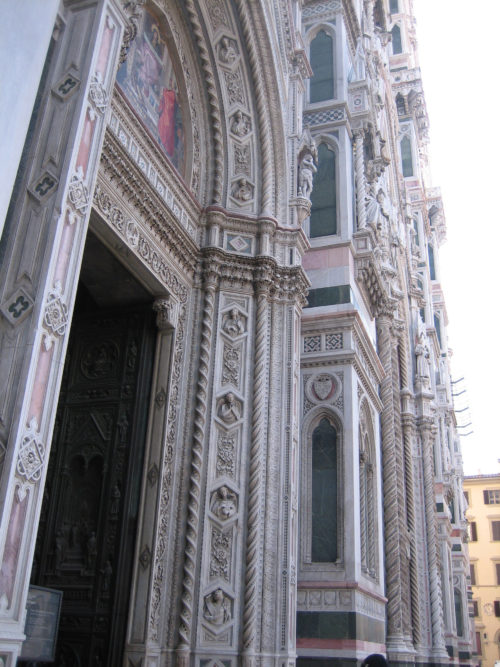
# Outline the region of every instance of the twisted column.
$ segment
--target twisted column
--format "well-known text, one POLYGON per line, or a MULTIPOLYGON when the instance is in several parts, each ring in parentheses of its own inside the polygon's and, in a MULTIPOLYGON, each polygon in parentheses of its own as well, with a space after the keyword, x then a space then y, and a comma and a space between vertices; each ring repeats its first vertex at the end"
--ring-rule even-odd
POLYGON ((260 281, 258 287, 255 326, 255 348, 254 387, 250 459, 248 501, 245 585, 242 638, 243 642, 243 662, 246 667, 253 667, 256 663, 256 657, 258 626, 258 600, 261 554, 261 541, 259 533, 262 509, 262 454, 265 444, 267 368, 267 336, 269 312, 268 299, 268 282, 260 281))
POLYGON ((214 311, 215 293, 217 282, 216 270, 210 270, 205 277, 205 291, 201 333, 200 352, 194 424, 189 495, 187 511, 187 521, 184 563, 184 575, 182 587, 177 664, 183 666, 189 664, 189 651, 191 642, 193 607, 193 594, 197 553, 201 484, 206 417, 207 411, 207 401, 214 311))
POLYGON ((366 227, 366 211, 365 200, 366 196, 365 181, 364 148, 364 129, 358 129, 354 131, 355 143, 354 149, 355 151, 355 165, 356 187, 357 219, 357 226, 358 230, 362 229, 366 227))
MULTIPOLYGON (((366 452, 362 451, 361 450, 359 459, 360 497, 360 521, 361 551, 361 561, 362 567, 365 571, 369 571, 366 540, 367 526, 367 512, 366 485, 366 452)), ((364 434, 360 434, 361 439, 364 434)), ((362 442, 360 442, 360 447, 362 446, 362 442)))
POLYGON ((418 579, 416 531, 414 487, 412 444, 413 424, 413 416, 408 407, 404 402, 409 400, 410 393, 409 386, 408 355, 404 337, 400 337, 399 358, 403 405, 402 416, 404 463, 406 488, 406 515, 410 560, 409 564, 410 580, 411 614, 413 643, 415 647, 421 646, 422 640, 420 614, 420 591, 418 579))
POLYGON ((387 628, 388 642, 402 640, 403 628, 402 612, 401 567, 401 557, 399 539, 398 476, 398 470, 395 451, 396 447, 394 426, 393 397, 391 321, 388 315, 384 314, 377 318, 377 330, 378 354, 385 371, 385 376, 381 384, 380 394, 383 405, 381 416, 383 483, 386 570, 387 612, 387 628))
POLYGON ((434 472, 432 447, 433 433, 433 420, 423 418, 420 424, 420 430, 422 441, 422 449, 424 480, 425 509, 427 548, 431 613, 432 639, 432 647, 434 655, 447 655, 444 638, 444 629, 441 582, 439 567, 438 545, 435 514, 434 472))

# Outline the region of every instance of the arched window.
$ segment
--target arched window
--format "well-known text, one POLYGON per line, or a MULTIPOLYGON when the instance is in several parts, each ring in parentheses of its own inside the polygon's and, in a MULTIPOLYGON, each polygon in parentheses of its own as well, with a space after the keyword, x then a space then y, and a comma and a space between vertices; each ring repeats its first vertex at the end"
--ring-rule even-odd
POLYGON ((395 14, 399 12, 398 1, 399 0, 390 0, 389 7, 390 5, 390 12, 391 14, 395 14))
POLYGON ((336 175, 335 154, 331 148, 325 143, 320 143, 318 150, 318 169, 314 176, 311 196, 310 237, 313 238, 336 234, 337 230, 336 209, 336 175))
POLYGON ((441 329, 441 324, 440 317, 436 314, 434 314, 434 327, 435 327, 438 340, 440 347, 441 348, 442 348, 441 329))
POLYGON ((401 31, 400 26, 396 25, 391 29, 392 41, 392 51, 393 55, 400 54, 402 53, 402 46, 401 31))
POLYGON ((413 168, 413 164, 411 144, 410 138, 408 136, 404 136, 400 143, 403 177, 411 177, 414 175, 413 168))
POLYGON ((366 403, 364 403, 360 414, 359 437, 360 458, 359 469, 360 501, 360 531, 361 565, 363 572, 374 578, 377 576, 377 540, 376 519, 375 466, 373 444, 372 445, 373 431, 371 424, 371 420, 366 403))
POLYGON ((312 436, 312 466, 311 489, 312 493, 311 558, 312 562, 336 562, 338 555, 337 532, 337 495, 338 477, 337 454, 337 431, 325 416, 314 430, 312 436))
POLYGON ((310 47, 310 62, 313 72, 313 76, 310 80, 310 102, 312 103, 332 99, 334 95, 333 60, 333 38, 322 29, 312 41, 310 47))

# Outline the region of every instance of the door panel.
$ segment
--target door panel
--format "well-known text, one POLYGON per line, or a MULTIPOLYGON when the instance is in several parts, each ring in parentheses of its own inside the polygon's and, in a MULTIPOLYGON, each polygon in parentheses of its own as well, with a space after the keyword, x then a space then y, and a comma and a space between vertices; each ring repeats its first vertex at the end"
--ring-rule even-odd
POLYGON ((150 308, 123 309, 119 312, 101 311, 75 315, 65 368, 52 447, 32 577, 33 583, 63 590, 63 600, 59 633, 57 664, 83 667, 119 665, 123 648, 134 547, 139 493, 151 380, 154 333, 150 308))

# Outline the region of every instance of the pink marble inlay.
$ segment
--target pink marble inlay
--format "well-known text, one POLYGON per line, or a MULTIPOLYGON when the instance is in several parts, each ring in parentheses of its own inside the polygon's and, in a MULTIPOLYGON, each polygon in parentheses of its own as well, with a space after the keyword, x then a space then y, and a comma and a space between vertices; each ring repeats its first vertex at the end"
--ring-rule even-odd
POLYGON ((95 126, 95 121, 96 121, 94 113, 87 109, 79 150, 76 164, 77 168, 82 167, 83 177, 85 178, 86 176, 90 152, 95 126))
POLYGON ((115 29, 115 25, 109 26, 110 19, 106 21, 98 57, 96 68, 96 72, 100 73, 104 82, 106 73, 110 50, 113 37, 113 33, 115 29))
POLYGON ((40 348, 31 400, 28 422, 31 422, 32 418, 36 419, 38 425, 40 425, 42 414, 50 372, 54 346, 52 345, 47 351, 42 340, 40 348))
POLYGON ((54 273, 54 284, 59 281, 64 289, 66 283, 67 273, 75 235, 78 224, 73 220, 70 221, 71 212, 67 211, 66 218, 62 234, 58 252, 57 261, 54 273))
POLYGON ((333 247, 318 249, 311 249, 304 255, 302 263, 303 267, 307 270, 338 267, 349 265, 351 264, 351 253, 348 247, 343 246, 341 247, 333 247))
POLYGON ((15 493, 14 496, 10 516, 3 560, 0 571, 0 597, 6 595, 9 604, 11 602, 21 543, 29 496, 29 491, 21 502, 15 493))

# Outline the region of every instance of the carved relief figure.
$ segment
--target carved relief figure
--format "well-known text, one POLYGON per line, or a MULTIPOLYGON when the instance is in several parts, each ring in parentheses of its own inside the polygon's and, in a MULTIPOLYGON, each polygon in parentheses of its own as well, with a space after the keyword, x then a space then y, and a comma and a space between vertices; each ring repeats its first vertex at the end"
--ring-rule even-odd
POLYGON ((253 189, 251 184, 245 178, 241 178, 233 184, 232 188, 231 193, 234 198, 244 202, 248 201, 252 198, 253 194, 253 189))
POLYGON ((232 120, 231 126, 231 130, 236 136, 242 137, 246 135, 250 130, 251 126, 250 122, 250 118, 238 110, 235 114, 232 120))
POLYGON ((222 63, 230 65, 236 60, 238 54, 233 41, 226 37, 223 37, 219 45, 219 53, 218 51, 219 58, 222 63))
POLYGON ((299 196, 309 199, 312 191, 313 183, 313 175, 318 171, 312 154, 308 149, 303 155, 299 165, 299 185, 298 192, 299 196))
POLYGON ((232 392, 228 392, 224 397, 222 402, 219 407, 218 413, 220 418, 227 423, 233 423, 239 419, 241 415, 241 404, 236 398, 232 392))
POLYGON ((378 229, 382 229, 387 223, 389 219, 389 211, 386 202, 386 198, 384 190, 380 187, 377 192, 375 186, 372 185, 367 196, 367 204, 366 208, 367 216, 367 222, 378 229))
POLYGON ((227 333, 232 336, 236 336, 244 333, 245 329, 245 325, 244 320, 237 308, 232 308, 226 316, 223 325, 223 330, 227 333))
POLYGON ((212 512, 221 519, 228 519, 236 513, 237 508, 236 503, 237 501, 236 494, 230 490, 227 486, 222 486, 212 494, 211 507, 212 512))
POLYGON ((216 625, 222 625, 230 619, 229 603, 222 590, 223 589, 218 588, 204 598, 204 607, 203 614, 205 619, 216 625))

